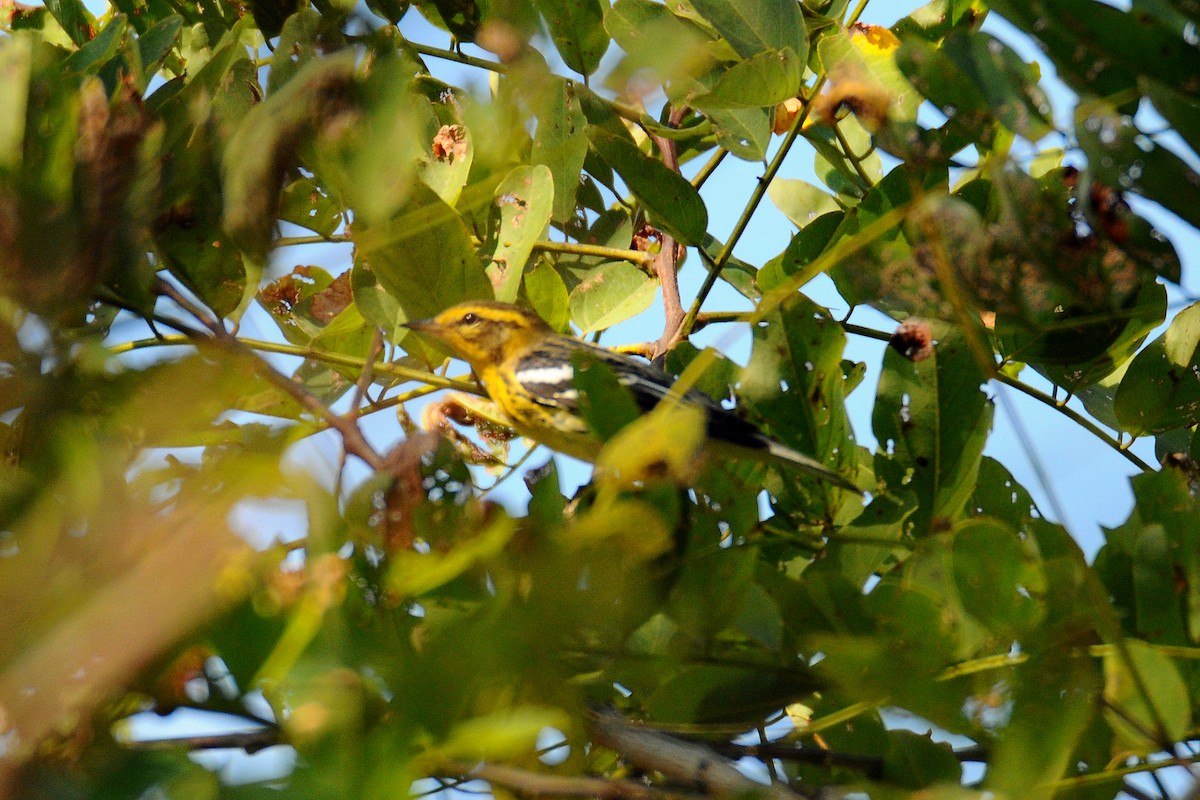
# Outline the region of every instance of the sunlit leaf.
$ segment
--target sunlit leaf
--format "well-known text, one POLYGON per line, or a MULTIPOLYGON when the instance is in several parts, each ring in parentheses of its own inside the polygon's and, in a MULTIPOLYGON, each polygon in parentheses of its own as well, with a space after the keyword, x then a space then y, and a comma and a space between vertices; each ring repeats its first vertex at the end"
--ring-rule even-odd
POLYGON ((708 221, 707 210, 698 193, 687 180, 667 167, 661 161, 644 155, 628 137, 616 135, 594 125, 588 125, 587 136, 591 145, 628 185, 631 190, 650 212, 653 219, 684 243, 696 243, 702 240, 706 232, 708 221))
POLYGON ((691 5, 716 28, 742 58, 749 58, 769 50, 778 52, 789 48, 799 55, 799 61, 804 62, 807 56, 807 43, 806 30, 799 5, 784 0, 693 0, 691 5))
POLYGON ((556 48, 569 68, 585 76, 595 72, 610 42, 603 27, 605 5, 597 0, 561 0, 554 2, 547 0, 534 0, 534 4, 545 19, 556 48))
POLYGON ((606 329, 647 309, 653 301, 658 287, 657 282, 629 262, 608 262, 580 275, 580 281, 570 292, 570 306, 571 318, 584 333, 606 329))
POLYGON ((515 301, 534 244, 542 237, 551 217, 555 187, 550 169, 542 165, 530 167, 518 167, 509 173, 497 188, 495 203, 499 210, 496 248, 491 257, 492 261, 489 272, 497 301, 510 302, 515 301))

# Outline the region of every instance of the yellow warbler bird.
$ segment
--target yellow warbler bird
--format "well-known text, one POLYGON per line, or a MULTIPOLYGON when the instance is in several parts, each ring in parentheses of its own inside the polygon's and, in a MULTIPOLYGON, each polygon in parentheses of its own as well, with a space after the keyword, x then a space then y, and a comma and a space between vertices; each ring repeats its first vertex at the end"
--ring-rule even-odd
MULTIPOLYGON (((432 318, 407 323, 405 327, 440 340, 455 355, 468 363, 492 401, 503 411, 518 432, 563 453, 587 461, 594 461, 602 446, 580 412, 573 357, 582 352, 611 369, 619 383, 627 388, 640 408, 647 412, 672 395, 673 376, 647 363, 556 332, 532 311, 500 302, 472 301, 455 305, 432 318)), ((730 446, 730 455, 756 458, 770 457, 856 493, 862 493, 856 485, 819 462, 772 439, 749 422, 738 417, 695 388, 674 399, 705 411, 707 445, 730 446)))

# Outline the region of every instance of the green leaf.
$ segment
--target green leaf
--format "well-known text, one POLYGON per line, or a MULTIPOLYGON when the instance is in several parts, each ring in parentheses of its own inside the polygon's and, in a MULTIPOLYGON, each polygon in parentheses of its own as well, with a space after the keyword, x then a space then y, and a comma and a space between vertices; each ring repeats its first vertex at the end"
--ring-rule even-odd
POLYGON ((580 282, 570 291, 570 302, 571 318, 584 334, 605 329, 645 311, 653 302, 658 286, 656 282, 631 263, 622 261, 605 263, 582 275, 580 282))
POLYGON ((728 150, 733 155, 746 161, 757 162, 763 161, 772 136, 770 110, 758 108, 740 109, 719 109, 709 108, 704 110, 705 116, 712 122, 718 145, 728 150))
POLYGON ((947 328, 934 330, 937 345, 933 357, 912 363, 890 347, 885 354, 876 403, 872 416, 872 428, 881 447, 875 458, 875 473, 890 486, 915 492, 921 504, 914 518, 914 534, 925 535, 958 516, 973 491, 982 453, 992 421, 993 406, 981 389, 985 376, 964 340, 947 328))
POLYGON ((21 166, 27 119, 27 104, 30 79, 33 68, 33 56, 34 38, 27 34, 10 37, 0 49, 0 170, 15 170, 21 166))
MULTIPOLYGON (((748 417, 781 442, 850 476, 856 472, 858 455, 844 404, 844 379, 841 365, 845 336, 840 326, 827 316, 827 312, 800 294, 783 309, 753 328, 753 347, 750 360, 742 375, 740 392, 748 417)), ((826 487, 813 478, 805 477, 794 480, 789 476, 786 492, 780 491, 779 496, 803 506, 814 505, 801 496, 808 492, 827 499, 826 487)))
POLYGON ((1088 158, 1088 170, 1094 179, 1107 185, 1132 191, 1161 204, 1194 226, 1200 226, 1200 175, 1172 152, 1155 144, 1153 140, 1141 132, 1130 118, 1120 115, 1105 101, 1080 102, 1076 110, 1076 129, 1080 145, 1088 158))
POLYGON ((1164 432, 1175 428, 1190 427, 1200 420, 1200 377, 1196 374, 1200 365, 1200 350, 1196 347, 1200 339, 1200 304, 1194 304, 1177 314, 1166 331, 1135 356, 1118 388, 1114 402, 1114 411, 1122 429, 1135 435, 1164 432))
POLYGON ((854 586, 863 587, 886 564, 909 549, 903 542, 910 519, 916 508, 915 500, 911 495, 883 494, 873 498, 868 506, 843 531, 846 537, 834 536, 829 543, 827 557, 854 586))
POLYGON ((778 52, 765 52, 740 62, 721 74, 708 93, 692 97, 692 104, 702 110, 712 108, 747 108, 773 106, 790 97, 794 97, 800 89, 800 81, 804 63, 790 47, 778 52))
POLYGON ((143 69, 143 78, 147 83, 156 74, 179 40, 184 21, 182 17, 176 14, 172 14, 155 23, 151 28, 138 36, 138 46, 143 69))
POLYGON ((605 4, 598 0, 534 0, 534 4, 545 19, 556 48, 568 67, 577 73, 587 76, 596 70, 610 42, 603 26, 605 4))
POLYGON ((1045 651, 1034 651, 1027 662, 1012 669, 1008 680, 1012 687, 1011 716, 996 744, 984 784, 985 788, 1013 797, 1044 797, 1049 795, 1046 785, 1071 773, 1072 757, 1092 717, 1100 686, 1098 670, 1091 658, 1081 658, 1064 645, 1045 651))
POLYGON ((556 331, 562 332, 567 330, 570 322, 569 293, 562 278, 554 267, 544 260, 539 260, 531 267, 526 270, 523 283, 525 294, 531 307, 556 331))
MULTIPOLYGON (((410 179, 417 167, 417 160, 432 144, 421 136, 421 124, 428 120, 426 103, 409 88, 408 81, 413 69, 411 61, 401 55, 377 59, 365 79, 354 81, 350 93, 355 101, 350 108, 340 107, 332 99, 351 87, 342 87, 336 73, 332 78, 331 96, 317 97, 324 112, 316 115, 313 121, 322 134, 315 138, 316 150, 314 169, 337 200, 353 210, 356 222, 371 224, 381 223, 391 218, 403 204, 415 182, 410 179), (335 112, 326 119, 331 107, 335 112)), ((319 77, 315 86, 308 80, 302 81, 294 90, 306 99, 327 80, 319 77)), ((339 54, 321 60, 327 63, 341 58, 339 54)), ((293 91, 294 80, 279 95, 293 91)), ((303 110, 304 100, 297 103, 303 110)))
POLYGON ((1195 47, 1147 13, 1130 13, 1108 5, 1087 0, 998 0, 989 6, 1026 32, 1052 57, 1060 77, 1079 93, 1100 97, 1119 96, 1134 88, 1136 75, 1145 75, 1171 86, 1190 87, 1193 92, 1200 86, 1200 65, 1195 56, 1195 47))
POLYGON ((271 59, 271 68, 267 76, 267 94, 273 94, 281 89, 305 65, 322 54, 321 40, 325 22, 318 12, 310 8, 302 8, 287 19, 281 30, 278 43, 271 59))
POLYGON ((102 27, 95 37, 81 45, 79 49, 63 62, 64 68, 80 74, 94 74, 98 72, 119 53, 123 45, 129 26, 125 16, 118 14, 102 27))
POLYGON ((584 133, 586 121, 571 83, 561 78, 554 78, 547 82, 540 95, 536 111, 538 122, 530 158, 531 163, 544 165, 550 170, 553 180, 553 209, 552 218, 555 222, 564 223, 571 219, 575 213, 576 195, 587 149, 587 139, 584 133))
POLYGON ((786 670, 758 669, 713 665, 700 665, 686 668, 659 687, 647 700, 648 713, 665 722, 692 723, 713 723, 718 722, 752 724, 766 713, 804 697, 815 688, 816 681, 794 669, 786 670))
POLYGON ((300 177, 285 186, 282 193, 279 214, 280 219, 324 236, 332 236, 342 224, 342 214, 339 208, 314 179, 307 177, 300 177))
POLYGON ((363 259, 362 252, 357 251, 351 270, 351 286, 355 304, 366 321, 375 326, 382 328, 391 341, 397 341, 407 333, 406 328, 397 330, 397 326, 410 319, 401 309, 399 302, 379 284, 372 269, 363 259))
MULTIPOLYGON (((839 210, 822 215, 793 235, 784 251, 764 264, 757 276, 757 284, 760 291, 764 293, 770 292, 782 284, 792 276, 799 273, 830 246, 843 223, 844 213, 839 210)), ((794 211, 800 211, 798 206, 794 211)))
POLYGON ((801 63, 807 60, 807 33, 799 4, 788 0, 692 0, 692 5, 729 43, 739 56, 750 58, 766 51, 780 52, 789 47, 797 54, 801 63))
POLYGON ((97 36, 96 19, 80 0, 49 0, 45 3, 46 7, 74 43, 81 48, 91 41, 97 36))
POLYGON ((579 408, 590 430, 602 441, 607 441, 618 434, 625 427, 639 418, 643 414, 626 386, 621 384, 611 368, 587 352, 581 350, 571 356, 574 369, 573 382, 581 397, 579 408))
POLYGON ((615 42, 628 56, 619 69, 631 77, 640 70, 649 70, 660 79, 669 92, 676 91, 669 85, 677 80, 705 72, 713 60, 706 46, 713 41, 713 35, 694 22, 677 16, 665 5, 647 0, 617 0, 605 14, 604 26, 615 42))
POLYGON ((569 729, 569 719, 563 711, 555 708, 525 705, 466 720, 456 725, 444 743, 434 748, 433 757, 444 759, 467 759, 473 762, 484 761, 502 761, 531 755, 535 750, 538 737, 544 728, 569 729))
MULTIPOLYGON (((729 256, 721 269, 720 277, 740 294, 752 300, 757 300, 761 295, 756 284, 756 278, 759 272, 755 267, 734 256, 729 256)), ((705 269, 711 272, 713 268, 712 264, 723 249, 723 243, 710 236, 706 236, 701 246, 712 261, 708 259, 701 259, 705 269)))
POLYGON ((955 529, 951 556, 956 590, 965 610, 981 623, 1001 636, 1017 638, 1033 627, 1040 619, 1040 609, 1029 596, 1029 587, 1023 585, 1025 573, 1023 562, 1027 555, 1017 531, 991 519, 978 518, 961 522, 955 529))
POLYGON ((892 730, 887 733, 888 745, 884 758, 882 779, 888 783, 911 789, 919 789, 941 783, 960 783, 962 776, 962 767, 950 744, 934 742, 929 734, 924 735, 908 730, 892 730))
POLYGON ((1146 755, 1160 750, 1157 737, 1161 732, 1170 742, 1183 738, 1190 727, 1192 702, 1188 688, 1171 659, 1146 643, 1135 639, 1127 639, 1124 644, 1129 656, 1128 663, 1118 651, 1105 656, 1104 663, 1105 680, 1104 699, 1111 709, 1106 709, 1105 716, 1117 734, 1117 746, 1123 751, 1146 755), (1146 731, 1154 734, 1155 738, 1148 738, 1146 731), (1131 671, 1136 671, 1138 680, 1131 671))
POLYGON ((499 210, 496 248, 488 272, 495 290, 496 299, 503 302, 513 302, 517 297, 533 246, 541 238, 550 220, 553 205, 554 183, 550 169, 543 165, 515 167, 504 179, 496 190, 495 203, 499 210))
POLYGON ((1031 140, 1037 140, 1052 130, 1049 101, 1038 84, 1040 77, 1037 67, 1026 63, 1013 51, 1001 42, 982 32, 955 30, 946 37, 939 48, 919 40, 905 40, 897 54, 897 63, 919 90, 956 122, 965 124, 973 131, 978 129, 978 122, 971 123, 971 117, 992 116, 1012 131, 1031 140))
POLYGON ((691 183, 656 159, 651 158, 642 153, 628 136, 619 136, 595 125, 588 125, 587 132, 589 143, 597 152, 621 177, 650 213, 653 219, 684 244, 696 244, 704 239, 708 222, 707 211, 703 201, 691 183))
POLYGON ((230 141, 222 160, 225 196, 224 226, 255 261, 264 261, 277 217, 284 170, 294 158, 294 150, 299 141, 312 133, 312 126, 331 98, 348 93, 356 61, 350 53, 331 58, 311 61, 285 87, 251 109, 230 141))
POLYGON ((768 187, 768 196, 779 210, 798 228, 804 229, 818 217, 841 209, 838 204, 829 193, 802 180, 776 177, 768 187))
POLYGON ((1171 127, 1195 150, 1200 142, 1200 99, 1178 90, 1176 84, 1165 84, 1157 81, 1142 79, 1138 82, 1143 92, 1153 104, 1155 109, 1168 121, 1171 127))
POLYGON ((430 317, 455 304, 470 299, 492 299, 492 287, 471 243, 469 232, 459 214, 445 203, 431 190, 419 183, 412 186, 412 196, 396 217, 383 224, 356 226, 356 241, 379 284, 398 302, 406 320, 430 317))

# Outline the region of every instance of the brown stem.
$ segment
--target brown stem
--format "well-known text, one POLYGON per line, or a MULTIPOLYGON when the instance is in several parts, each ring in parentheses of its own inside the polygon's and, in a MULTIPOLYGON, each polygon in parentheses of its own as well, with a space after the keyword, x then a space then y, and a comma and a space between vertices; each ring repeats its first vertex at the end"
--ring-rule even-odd
POLYGON ((222 320, 208 315, 182 294, 175 286, 160 278, 158 285, 158 293, 170 299, 193 316, 211 332, 211 337, 192 337, 193 343, 199 348, 219 349, 247 359, 261 376, 278 389, 289 395, 307 410, 321 418, 341 434, 346 451, 364 461, 375 471, 379 471, 382 465, 382 459, 364 437, 355 420, 344 418, 336 414, 301 385, 273 368, 227 330, 222 320))
POLYGON ((149 751, 157 751, 181 749, 192 751, 215 749, 240 749, 251 754, 273 746, 286 744, 280 730, 274 726, 256 730, 230 733, 148 740, 134 740, 125 743, 125 747, 136 750, 149 751))
POLYGON ((593 714, 592 725, 595 743, 617 752, 630 763, 644 770, 659 772, 671 782, 693 788, 707 795, 725 797, 754 795, 767 800, 799 800, 805 796, 782 784, 763 785, 743 775, 731 761, 702 744, 686 742, 659 732, 639 727, 611 711, 599 711, 593 714))
POLYGON ((441 772, 457 776, 483 780, 497 786, 502 786, 519 795, 530 797, 551 796, 604 798, 608 800, 662 800, 672 795, 632 781, 587 777, 560 776, 533 772, 495 764, 482 764, 476 765, 457 762, 448 762, 441 765, 441 772))
MULTIPOLYGON (((653 356, 657 357, 666 353, 679 341, 685 314, 681 301, 677 274, 680 249, 672 236, 665 232, 660 232, 660 251, 654 260, 653 265, 659 279, 663 298, 665 321, 663 334, 653 347, 653 356)), ((670 169, 678 173, 679 167, 676 145, 673 140, 649 134, 662 155, 663 163, 670 169)), ((687 108, 682 106, 671 109, 667 123, 670 127, 677 127, 686 114, 687 108)))

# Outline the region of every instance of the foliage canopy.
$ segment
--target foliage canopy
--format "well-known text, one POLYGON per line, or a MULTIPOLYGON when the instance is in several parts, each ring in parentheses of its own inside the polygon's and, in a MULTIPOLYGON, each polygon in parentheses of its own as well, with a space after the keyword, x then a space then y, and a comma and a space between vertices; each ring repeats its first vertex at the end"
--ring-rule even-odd
POLYGON ((754 789, 729 764, 744 756, 778 799, 845 789, 881 796, 1105 797, 1167 792, 1158 776, 1194 759, 1200 688, 1200 506, 1194 462, 1200 413, 1200 308, 1167 311, 1182 265, 1170 242, 1135 210, 1150 202, 1200 226, 1200 66, 1193 0, 1135 1, 1128 12, 1091 0, 935 0, 886 29, 861 24, 847 0, 426 0, 117 1, 98 19, 78 0, 0 5, 0 614, 0 792, 22 797, 396 797, 474 777, 498 793, 660 798, 674 791, 727 796, 754 789), (526 303, 559 330, 595 335, 660 303, 667 325, 641 352, 719 399, 735 392, 740 414, 868 487, 868 498, 761 464, 680 465, 681 421, 654 415, 628 423, 630 403, 603 373, 580 376, 592 424, 612 437, 593 482, 568 498, 553 464, 527 474, 528 509, 518 514, 485 498, 492 477, 511 473, 510 437, 471 381, 399 325, 474 297, 526 303), (997 382, 1053 405, 1137 464, 1135 507, 1092 562, 996 460, 984 456, 997 382), (164 746, 130 737, 131 716, 191 708, 251 724, 251 730, 164 746), (1072 125, 1054 118, 1037 69, 980 26, 996 14, 1030 35, 1079 99, 1072 125), (212 745, 293 748, 294 766, 265 782, 223 777, 188 757, 212 745), (848 335, 890 339, 868 422, 878 448, 857 444, 845 398, 872 388, 844 351, 848 335), (783 252, 757 265, 732 255, 761 202, 773 202, 797 227, 783 252), (763 164, 731 228, 700 192, 732 158, 763 164), (886 332, 839 320, 804 292, 823 273, 851 306, 870 306, 905 324, 886 332), (747 366, 688 342, 701 326, 751 321, 747 366), (298 460, 304 440, 324 435, 343 447, 335 479, 298 460), (420 14, 456 38, 450 49, 407 39, 402 18, 420 14), (787 155, 813 159, 820 185, 777 176, 787 155), (1135 437, 1153 437, 1165 467, 1154 470, 1127 449, 1135 437), (751 311, 704 309, 718 284, 751 311), (412 421, 407 405, 439 389, 454 389, 412 421), (679 269, 706 276, 695 296, 679 296, 679 269), (271 320, 279 332, 259 339, 241 332, 271 320))

